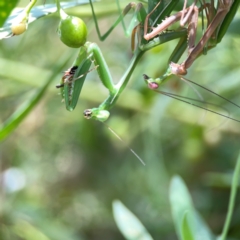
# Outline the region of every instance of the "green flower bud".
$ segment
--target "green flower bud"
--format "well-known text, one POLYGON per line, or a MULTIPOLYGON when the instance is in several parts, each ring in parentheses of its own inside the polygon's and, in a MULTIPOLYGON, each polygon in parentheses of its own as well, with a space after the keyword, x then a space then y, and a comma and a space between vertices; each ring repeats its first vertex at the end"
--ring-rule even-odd
POLYGON ((87 39, 87 28, 84 22, 84 21, 77 17, 67 15, 62 9, 60 13, 61 20, 58 27, 58 33, 60 38, 63 43, 69 47, 76 48, 78 48, 84 45, 87 39))

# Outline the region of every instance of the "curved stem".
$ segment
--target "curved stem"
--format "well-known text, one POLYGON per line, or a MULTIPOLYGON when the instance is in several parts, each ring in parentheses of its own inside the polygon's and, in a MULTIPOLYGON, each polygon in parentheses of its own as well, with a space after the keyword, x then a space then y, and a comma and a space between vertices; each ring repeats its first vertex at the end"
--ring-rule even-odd
POLYGON ((234 208, 237 191, 239 179, 240 173, 240 154, 238 158, 233 176, 231 188, 230 199, 228 209, 228 211, 226 219, 222 233, 220 237, 220 240, 225 240, 227 235, 228 230, 230 225, 231 220, 234 208))
POLYGON ((27 14, 29 14, 33 6, 36 4, 37 0, 34 0, 30 1, 30 2, 24 10, 27 14))
POLYGON ((61 6, 59 0, 56 0, 57 10, 57 11, 61 17, 61 6))

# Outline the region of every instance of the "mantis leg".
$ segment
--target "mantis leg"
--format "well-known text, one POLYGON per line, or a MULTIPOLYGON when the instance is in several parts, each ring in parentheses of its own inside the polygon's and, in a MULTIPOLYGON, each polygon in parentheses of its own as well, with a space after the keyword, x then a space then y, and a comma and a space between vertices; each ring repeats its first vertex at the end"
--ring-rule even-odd
POLYGON ((98 36, 101 41, 104 41, 113 30, 119 23, 123 21, 123 19, 130 10, 133 9, 135 10, 133 17, 129 26, 127 30, 125 29, 125 25, 123 24, 126 36, 130 36, 132 31, 136 24, 136 22, 141 22, 143 18, 145 19, 146 12, 141 2, 137 4, 133 2, 129 3, 124 9, 123 11, 112 26, 110 28, 107 32, 102 35, 99 28, 98 23, 94 9, 92 1, 90 0, 90 5, 92 10, 93 16, 94 21, 96 29, 98 36))
POLYGON ((162 23, 162 21, 167 17, 165 16, 169 16, 177 4, 178 4, 179 0, 175 0, 177 1, 167 1, 169 2, 163 1, 159 1, 157 4, 157 1, 149 1, 148 6, 148 12, 149 12, 144 22, 144 36, 146 35, 149 27, 153 28, 162 23), (157 8, 162 9, 161 11, 157 11, 157 8))
POLYGON ((197 45, 196 45, 187 58, 182 64, 179 64, 171 63, 170 66, 172 73, 178 75, 185 75, 187 74, 187 70, 202 52, 205 45, 215 31, 218 26, 219 26, 226 16, 230 9, 232 4, 232 0, 220 0, 219 3, 219 7, 215 16, 212 21, 209 25, 206 31, 202 37, 197 45))
POLYGON ((89 43, 88 51, 92 53, 93 54, 94 62, 95 65, 99 65, 98 69, 97 67, 98 74, 103 84, 109 91, 109 95, 107 98, 98 108, 88 109, 84 111, 84 117, 88 119, 94 119, 100 121, 106 121, 110 114, 109 111, 111 107, 113 107, 119 96, 126 86, 131 76, 133 71, 136 66, 139 59, 140 59, 144 52, 139 50, 135 51, 134 55, 131 61, 127 70, 124 75, 119 82, 115 85, 113 84, 111 76, 109 72, 108 67, 104 59, 100 50, 96 44, 94 43, 89 43))
MULTIPOLYGON (((143 36, 147 41, 155 37, 164 31, 168 28, 174 23, 180 20, 182 17, 183 16, 189 12, 192 13, 192 10, 194 6, 195 6, 195 2, 192 8, 192 6, 191 6, 188 8, 186 8, 179 12, 166 18, 163 22, 155 27, 151 32, 147 33, 148 25, 148 16, 146 19, 144 26, 144 36, 143 36)), ((171 8, 175 6, 169 5, 169 8, 166 9, 166 11, 174 10, 171 8)), ((183 23, 186 21, 185 18, 184 18, 182 22, 183 23)))
POLYGON ((61 94, 63 99, 64 99, 67 110, 72 111, 76 107, 82 87, 84 83, 86 76, 89 71, 90 67, 92 63, 96 66, 99 77, 103 84, 109 91, 109 96, 114 96, 118 90, 114 84, 106 62, 99 47, 94 43, 86 42, 84 46, 80 48, 79 53, 77 58, 70 69, 66 71, 62 79, 60 84, 55 87, 61 88, 61 94))
MULTIPOLYGON (((144 79, 148 85, 149 88, 152 89, 156 89, 164 82, 173 74, 170 67, 169 66, 167 70, 161 77, 154 79, 149 77, 148 75, 144 74, 143 75, 144 79)), ((177 62, 181 57, 185 51, 187 47, 187 33, 180 38, 180 39, 177 45, 174 50, 169 59, 169 62, 173 62, 171 61, 177 62)))

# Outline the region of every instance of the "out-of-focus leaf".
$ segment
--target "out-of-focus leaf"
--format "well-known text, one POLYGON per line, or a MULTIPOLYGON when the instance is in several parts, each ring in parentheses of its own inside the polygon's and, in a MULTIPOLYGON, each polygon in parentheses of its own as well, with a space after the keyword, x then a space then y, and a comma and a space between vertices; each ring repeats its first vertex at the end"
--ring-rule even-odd
POLYGON ((17 235, 23 239, 28 240, 50 240, 47 236, 38 229, 29 223, 25 221, 21 220, 22 221, 17 222, 15 226, 12 229, 15 233, 17 235))
POLYGON ((239 154, 237 161, 233 176, 231 188, 230 200, 229 203, 227 215, 222 233, 220 237, 217 239, 224 240, 226 239, 229 228, 233 213, 234 209, 235 201, 236 201, 236 197, 238 186, 239 179, 240 175, 240 156, 239 154))
POLYGON ((213 234, 209 228, 206 223, 196 210, 194 209, 193 213, 193 217, 192 221, 194 222, 194 236, 196 240, 200 240, 204 239, 208 240, 215 240, 216 238, 213 234))
POLYGON ((135 239, 142 240, 153 240, 151 236, 147 231, 140 221, 136 218, 136 216, 125 207, 120 201, 116 200, 113 203, 113 213, 115 221, 119 229, 122 233, 126 239, 131 240, 137 240, 135 239))
POLYGON ((197 211, 195 210, 192 202, 191 197, 183 181, 179 176, 174 176, 171 182, 170 191, 170 200, 172 212, 173 217, 178 237, 183 240, 186 239, 183 235, 187 233, 185 232, 190 230, 193 236, 193 239, 198 240, 202 239, 207 240, 215 239, 215 238, 203 220, 199 215, 197 211), (184 233, 182 232, 184 223, 184 218, 187 211, 188 215, 188 226, 189 230, 184 229, 184 233))
MULTIPOLYGON (((230 188, 232 183, 232 181, 233 173, 221 173, 213 172, 209 172, 205 174, 204 173, 203 178, 202 176, 203 182, 206 186, 211 187, 226 188, 230 188)), ((238 186, 240 186, 240 178, 238 181, 238 186)))
POLYGON ((183 182, 181 178, 178 176, 174 176, 171 182, 170 189, 170 200, 173 218, 177 232, 179 239, 182 239, 182 236, 181 231, 183 218, 185 213, 189 211, 189 216, 192 212, 192 202, 189 194, 186 187, 183 182))
POLYGON ((57 66, 53 68, 53 73, 42 87, 38 90, 37 91, 32 98, 27 101, 17 110, 5 121, 1 127, 0 125, 0 141, 4 140, 23 120, 31 111, 37 104, 41 99, 46 91, 50 83, 53 81, 57 74, 58 74, 69 59, 66 59, 66 57, 63 57, 63 60, 57 66))
POLYGON ((193 233, 192 235, 191 229, 189 225, 188 218, 188 213, 187 211, 184 215, 182 223, 182 229, 181 227, 183 239, 186 240, 194 240, 193 233))
MULTIPOLYGON (((4 58, 0 58, 0 77, 3 78, 11 79, 11 81, 15 81, 26 84, 30 86, 37 87, 41 87, 42 83, 39 81, 33 81, 31 80, 40 77, 41 75, 41 79, 47 79, 51 74, 50 70, 46 69, 41 69, 35 66, 21 62, 17 62, 12 60, 8 60, 4 58), (25 71, 26 68, 29 71, 25 71)), ((132 89, 126 89, 125 93, 126 99, 124 99, 118 103, 118 106, 128 109, 131 109, 135 111, 144 112, 148 112, 148 109, 142 108, 143 102, 141 95, 137 90, 132 89), (127 99, 132 98, 131 100, 132 104, 130 106, 127 99)), ((81 99, 92 101, 95 103, 99 103, 103 99, 105 95, 99 90, 99 85, 91 81, 87 81, 83 84, 86 84, 85 90, 81 92, 81 99), (93 96, 92 92, 96 92, 93 96)), ((1 93, 0 97, 6 97, 10 93, 1 93)), ((56 93, 56 88, 50 88, 49 91, 56 93)))
POLYGON ((0 27, 2 27, 4 23, 10 14, 17 4, 19 0, 15 0, 7 1, 1 0, 0 3, 0 27))
MULTIPOLYGON (((56 4, 46 4, 46 5, 34 7, 29 14, 28 23, 29 24, 40 18, 48 15, 53 13, 57 11, 57 9, 56 4)), ((0 28, 0 39, 1 39, 5 38, 11 34, 11 26, 14 21, 23 10, 23 9, 16 8, 8 18, 3 27, 4 28, 0 28)), ((66 2, 62 2, 61 5, 62 8, 65 9, 89 3, 89 1, 87 0, 80 0, 82 1, 66 2)))

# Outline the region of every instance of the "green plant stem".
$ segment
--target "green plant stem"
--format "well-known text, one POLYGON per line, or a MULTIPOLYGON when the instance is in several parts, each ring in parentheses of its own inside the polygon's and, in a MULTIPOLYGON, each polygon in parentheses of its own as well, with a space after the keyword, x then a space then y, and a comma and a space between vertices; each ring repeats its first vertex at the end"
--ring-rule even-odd
POLYGON ((220 240, 225 240, 226 238, 232 216, 234 208, 236 196, 238 186, 238 182, 240 174, 240 156, 239 154, 237 161, 233 177, 232 182, 231 189, 230 198, 227 215, 223 230, 221 235, 220 240))
POLYGON ((61 7, 59 1, 60 0, 56 0, 57 11, 59 14, 60 16, 61 7))
POLYGON ((24 10, 28 15, 35 4, 36 4, 37 0, 34 0, 30 1, 30 2, 26 7, 24 10))

